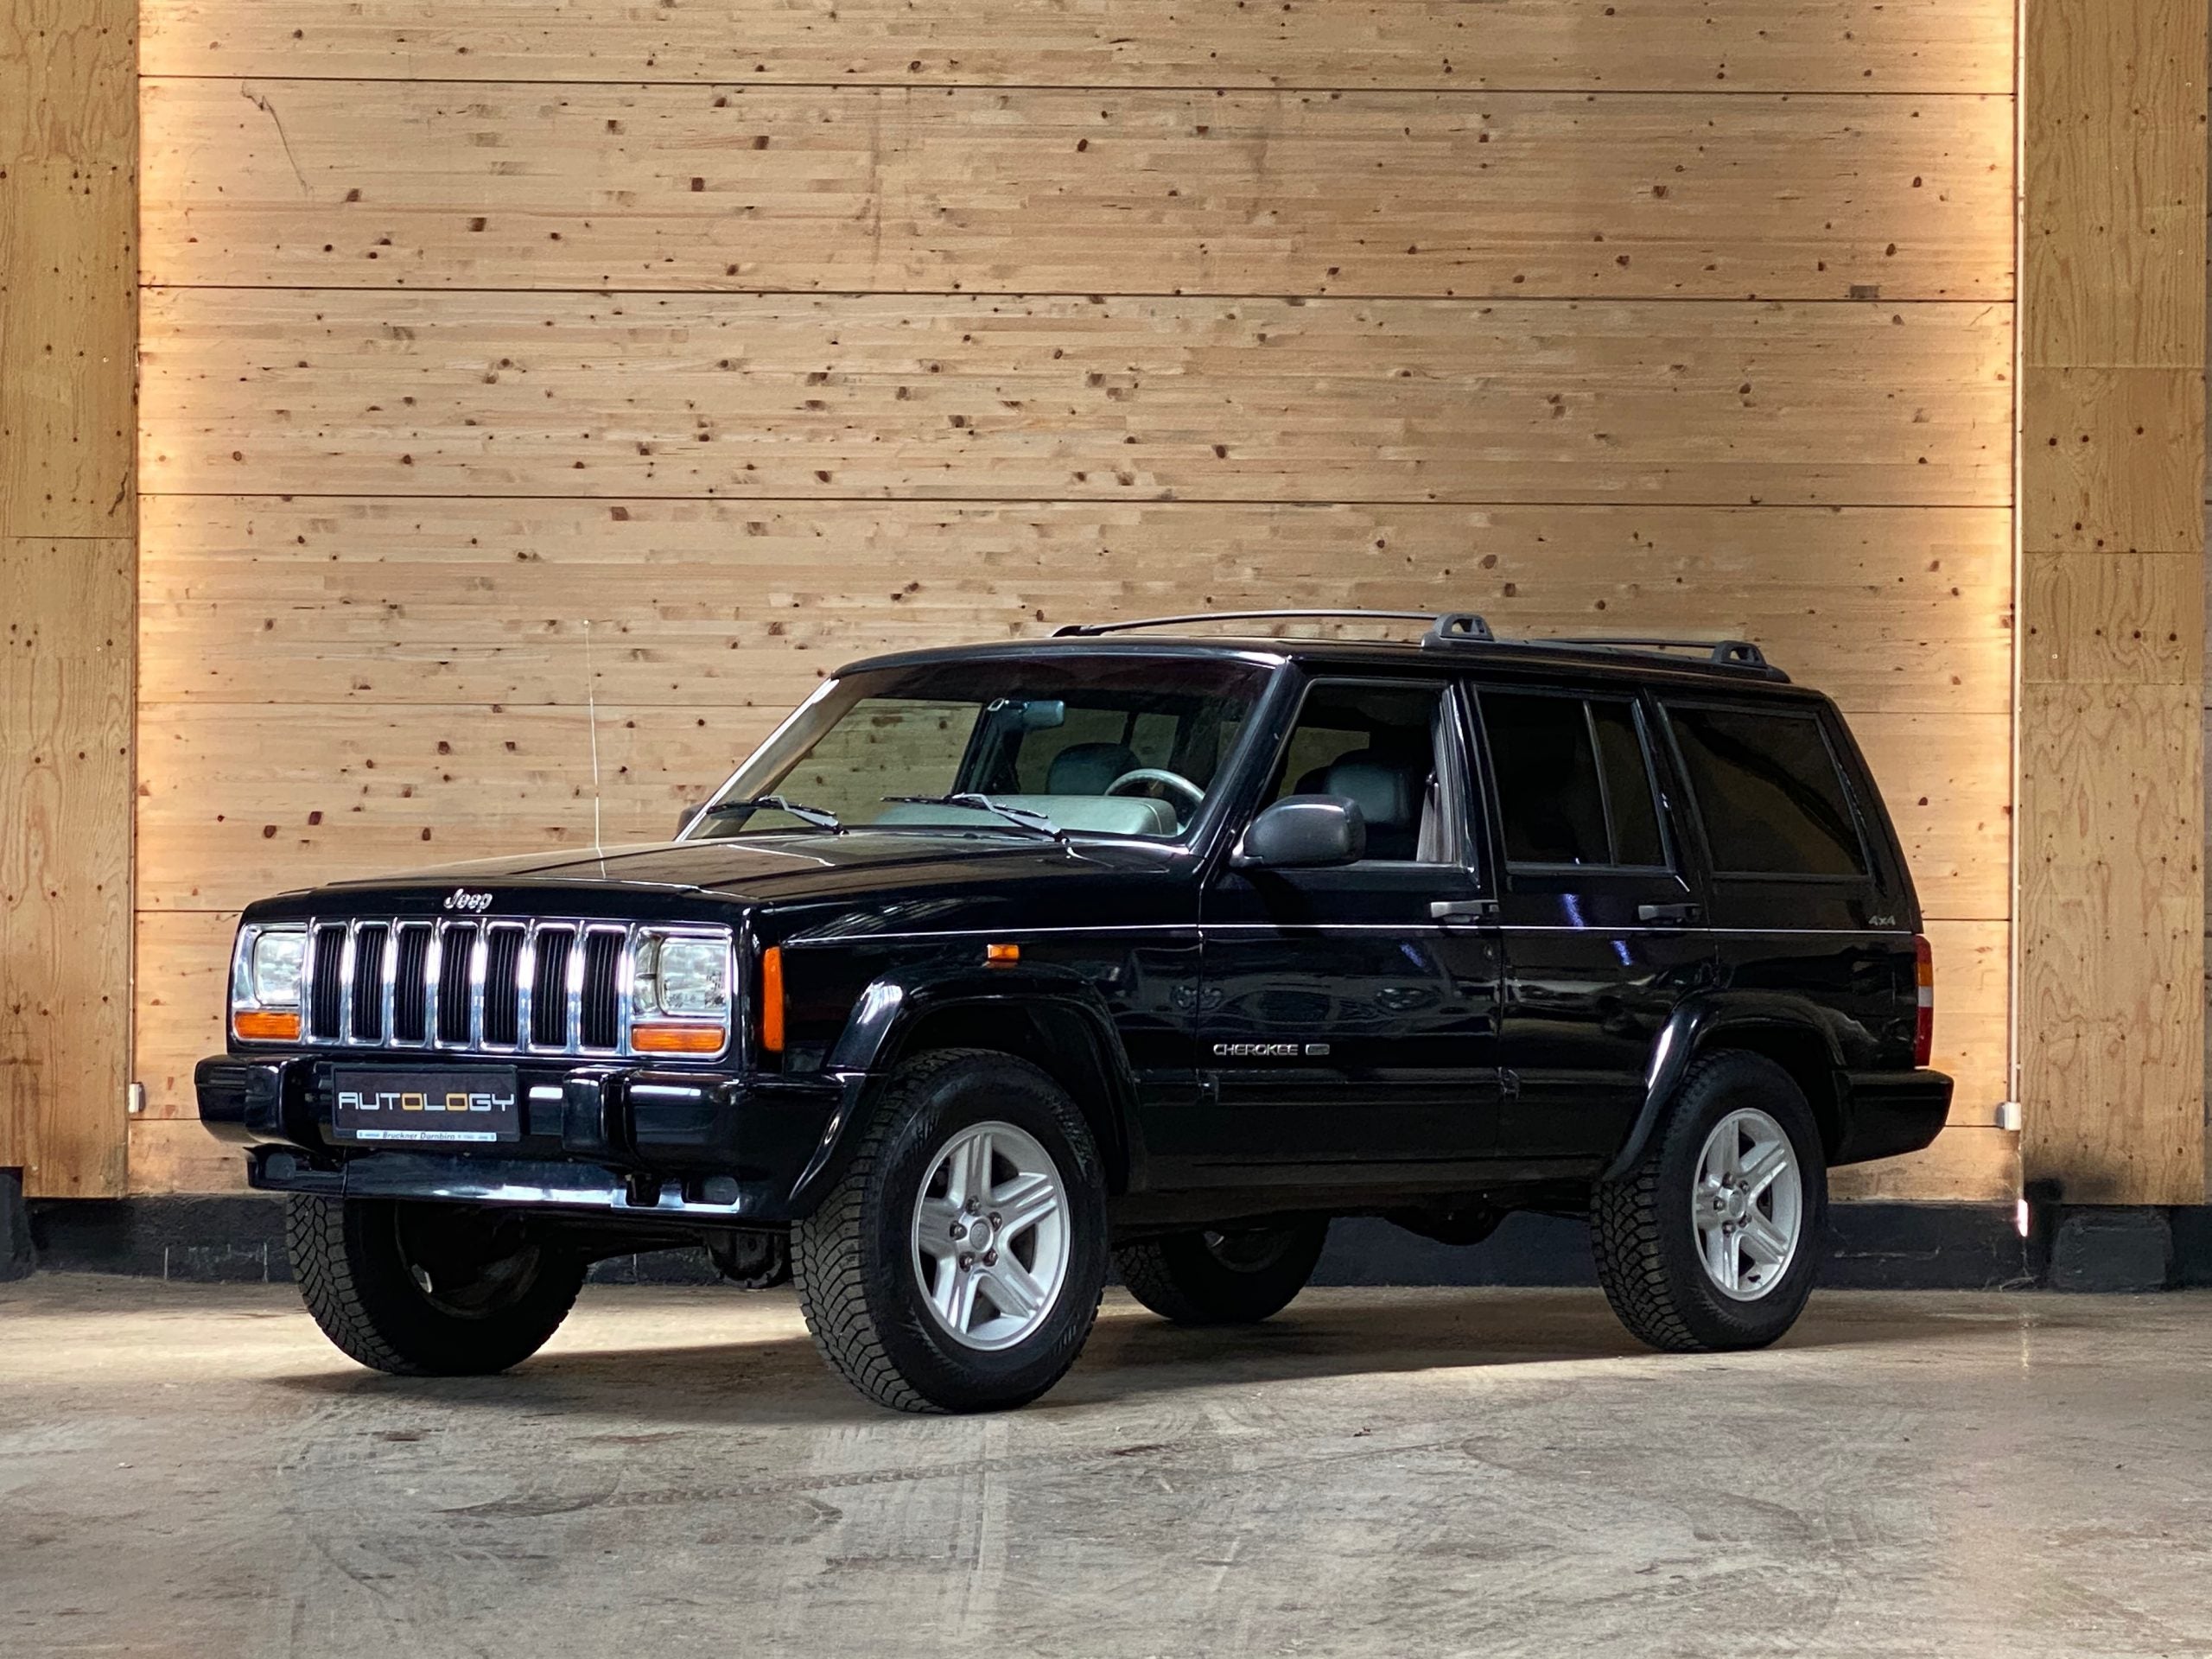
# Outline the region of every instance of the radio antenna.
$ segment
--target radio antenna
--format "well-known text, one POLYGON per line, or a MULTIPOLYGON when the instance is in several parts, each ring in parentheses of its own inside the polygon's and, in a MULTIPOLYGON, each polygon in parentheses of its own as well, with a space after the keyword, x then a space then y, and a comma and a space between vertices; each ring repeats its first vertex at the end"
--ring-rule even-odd
POLYGON ((587 703, 592 782, 594 855, 604 861, 600 762, 595 704, 595 672, 592 652, 590 620, 586 617, 583 620, 583 640, 587 667, 587 703))

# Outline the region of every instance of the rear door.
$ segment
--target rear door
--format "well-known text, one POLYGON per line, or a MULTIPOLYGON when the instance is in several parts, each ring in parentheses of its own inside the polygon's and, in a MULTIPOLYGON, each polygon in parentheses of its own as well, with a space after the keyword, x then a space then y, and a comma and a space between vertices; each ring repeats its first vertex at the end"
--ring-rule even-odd
POLYGON ((1476 683, 1467 688, 1480 741, 1484 810, 1503 863, 1500 903, 1505 965, 1499 1042, 1504 1086, 1499 1127, 1501 1152, 1522 1157, 1578 1159, 1614 1151, 1641 1105, 1650 1047, 1677 1002, 1711 979, 1714 957, 1699 880, 1652 707, 1638 694, 1593 685, 1476 683))

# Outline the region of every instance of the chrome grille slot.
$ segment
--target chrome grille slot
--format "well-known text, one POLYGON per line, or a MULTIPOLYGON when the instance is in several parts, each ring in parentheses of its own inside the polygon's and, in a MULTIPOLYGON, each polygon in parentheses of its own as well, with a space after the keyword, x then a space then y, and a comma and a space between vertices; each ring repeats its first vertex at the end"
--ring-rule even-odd
POLYGON ((392 973, 393 1001, 390 1026, 391 1040, 396 1044, 421 1045, 428 1040, 429 981, 428 977, 433 925, 426 924, 403 924, 399 926, 392 973))
POLYGON ((620 1001, 621 966, 626 939, 626 929, 594 927, 587 931, 583 947, 578 1046, 582 1049, 613 1051, 620 1046, 623 1035, 620 1001))
POLYGON ((528 930, 518 924, 487 925, 486 938, 480 1040, 486 1046, 510 1048, 518 1046, 520 1033, 519 1017, 520 982, 518 976, 528 930))
POLYGON ((381 1044, 385 1038, 386 1019, 385 966, 389 932, 388 925, 378 922, 358 923, 354 931, 353 969, 350 976, 351 997, 350 1039, 358 1043, 381 1044))
MULTIPOLYGON (((639 930, 629 923, 571 918, 411 918, 385 915, 351 919, 311 918, 303 987, 306 1044, 353 1051, 431 1049, 503 1055, 620 1056, 631 1054, 632 949, 639 930)), ((727 935, 728 930, 687 923, 686 932, 727 935)))
POLYGON ((307 1001, 309 1007, 308 1035, 313 1041, 339 1041, 343 1035, 347 987, 344 968, 349 931, 345 924, 326 924, 315 928, 308 966, 309 985, 307 1001))
POLYGON ((565 1051, 569 1045, 569 1027, 566 991, 569 961, 575 941, 575 929, 556 925, 541 925, 535 935, 535 957, 531 982, 531 1043, 537 1048, 565 1051))
POLYGON ((466 1046, 474 1036, 471 995, 478 929, 474 922, 448 924, 440 930, 436 1005, 436 1040, 442 1046, 466 1046))

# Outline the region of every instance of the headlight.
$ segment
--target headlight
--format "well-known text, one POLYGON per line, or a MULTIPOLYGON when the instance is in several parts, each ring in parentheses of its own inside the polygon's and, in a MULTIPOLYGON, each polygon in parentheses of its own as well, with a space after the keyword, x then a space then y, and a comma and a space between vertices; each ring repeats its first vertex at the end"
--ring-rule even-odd
POLYGON ((233 1001, 237 1006, 267 1008, 298 1008, 306 948, 304 927, 274 927, 251 930, 239 945, 233 982, 233 1001))
POLYGON ((235 1037, 260 1041, 293 1041, 301 1035, 301 992, 307 943, 304 925, 245 927, 240 933, 234 955, 231 1000, 231 1026, 235 1037))
POLYGON ((640 936, 633 985, 633 1014, 639 1019, 665 1018, 727 1020, 730 1000, 730 949, 727 941, 718 938, 663 935, 647 932, 640 936))

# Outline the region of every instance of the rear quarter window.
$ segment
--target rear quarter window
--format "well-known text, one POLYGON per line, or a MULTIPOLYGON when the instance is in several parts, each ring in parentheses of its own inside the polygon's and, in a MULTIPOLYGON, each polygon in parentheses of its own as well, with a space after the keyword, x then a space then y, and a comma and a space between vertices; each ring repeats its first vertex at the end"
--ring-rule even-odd
POLYGON ((1866 874, 1869 865, 1863 837, 1834 750, 1819 715, 1808 710, 1762 710, 1668 704, 1667 714, 1718 874, 1847 878, 1866 874))

